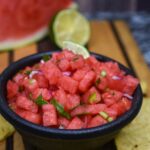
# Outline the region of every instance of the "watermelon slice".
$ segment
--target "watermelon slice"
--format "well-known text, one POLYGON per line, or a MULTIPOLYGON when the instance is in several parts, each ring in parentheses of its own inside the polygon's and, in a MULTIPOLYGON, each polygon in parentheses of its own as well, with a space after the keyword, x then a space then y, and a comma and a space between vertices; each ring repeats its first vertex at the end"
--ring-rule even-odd
POLYGON ((40 39, 46 35, 48 30, 48 26, 53 17, 58 11, 71 6, 73 4, 71 0, 35 0, 12 0, 10 3, 10 0, 0 0, 0 20, 1 24, 0 33, 0 50, 16 48, 40 39))

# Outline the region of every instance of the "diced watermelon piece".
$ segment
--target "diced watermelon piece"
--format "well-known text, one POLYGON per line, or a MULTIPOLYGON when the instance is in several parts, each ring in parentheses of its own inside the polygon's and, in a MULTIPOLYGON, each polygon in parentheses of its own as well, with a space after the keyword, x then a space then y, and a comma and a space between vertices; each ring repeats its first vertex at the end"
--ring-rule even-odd
POLYGON ((76 94, 69 94, 67 95, 66 108, 68 110, 70 110, 74 108, 79 105, 80 105, 80 96, 76 94))
POLYGON ((91 71, 87 72, 87 73, 81 81, 80 80, 79 86, 79 90, 82 92, 84 92, 88 90, 95 80, 96 74, 92 71, 91 71))
POLYGON ((103 77, 105 78, 96 78, 98 79, 95 81, 95 85, 96 83, 97 85, 96 84, 97 87, 100 91, 105 91, 108 87, 108 82, 107 78, 103 77), (97 80, 100 80, 99 81, 99 83, 97 84, 97 80))
POLYGON ((67 101, 67 96, 64 90, 62 88, 58 90, 57 90, 54 95, 54 96, 59 103, 63 106, 66 107, 67 101))
POLYGON ((61 70, 61 71, 65 71, 70 70, 70 62, 66 59, 61 59, 58 63, 58 65, 61 70))
POLYGON ((123 103, 119 101, 119 102, 114 104, 111 106, 109 107, 111 108, 117 112, 117 116, 119 116, 123 114, 124 112, 125 114, 126 109, 123 103))
POLYGON ((105 104, 94 104, 92 105, 80 105, 71 111, 71 115, 72 117, 80 115, 88 114, 93 115, 97 114, 101 111, 105 111, 103 110, 107 107, 106 106, 105 104))
POLYGON ((46 79, 44 75, 40 74, 35 74, 33 77, 35 80, 36 78, 36 82, 37 81, 40 88, 48 88, 49 86, 48 80, 46 79))
POLYGON ((79 105, 79 106, 72 110, 70 114, 71 114, 72 117, 80 115, 82 115, 86 114, 86 107, 88 106, 83 105, 79 105))
POLYGON ((68 126, 70 121, 69 120, 65 118, 60 116, 58 119, 58 124, 63 127, 66 128, 68 127, 66 126, 68 126))
POLYGON ((49 100, 52 98, 52 94, 51 93, 48 89, 44 88, 39 88, 37 89, 32 92, 32 96, 35 101, 38 97, 38 96, 42 95, 43 99, 48 101, 49 100))
POLYGON ((92 118, 92 116, 90 115, 83 115, 85 116, 81 116, 81 119, 83 122, 84 123, 83 128, 87 128, 89 123, 92 118))
POLYGON ((130 100, 125 97, 124 96, 121 100, 121 101, 124 105, 127 112, 131 107, 132 103, 131 100, 130 100))
POLYGON ((114 75, 116 76, 109 77, 107 78, 108 82, 108 87, 111 89, 119 91, 122 91, 124 86, 125 86, 125 81, 123 80, 123 76, 122 76, 114 75), (113 79, 113 77, 117 77, 119 79, 113 79))
POLYGON ((111 106, 110 108, 115 109, 113 110, 117 111, 117 115, 119 116, 123 114, 131 108, 132 102, 126 98, 124 96, 121 100, 111 106))
POLYGON ((97 64, 101 64, 100 63, 94 56, 91 56, 86 59, 86 63, 90 66, 92 66, 92 67, 97 64))
POLYGON ((61 76, 61 72, 57 66, 53 63, 50 61, 48 61, 42 65, 41 69, 43 72, 45 76, 49 81, 49 83, 53 85, 53 84, 57 84, 59 79, 61 76))
POLYGON ((25 119, 33 123, 37 124, 41 124, 42 118, 40 114, 35 113, 28 111, 23 112, 25 113, 24 119, 25 119))
POLYGON ((10 99, 14 97, 18 94, 19 87, 18 86, 14 81, 13 83, 10 79, 7 84, 7 95, 8 99, 10 99))
POLYGON ((25 78, 23 81, 23 85, 27 90, 31 92, 38 88, 39 88, 38 83, 35 79, 31 79, 25 78))
POLYGON ((94 117, 93 117, 89 123, 88 126, 88 128, 99 126, 106 124, 107 122, 104 118, 99 115, 98 115, 94 117))
POLYGON ((77 92, 78 88, 78 82, 73 79, 70 77, 66 76, 62 76, 59 80, 59 85, 66 91, 72 94, 75 94, 77 92))
POLYGON ((72 52, 65 49, 64 49, 62 54, 63 54, 66 59, 70 61, 75 57, 75 54, 72 52))
POLYGON ((109 91, 102 94, 102 96, 104 103, 108 106, 110 106, 120 100, 121 100, 121 99, 123 95, 121 92, 113 90, 109 90, 109 91))
POLYGON ((64 54, 60 52, 56 52, 52 54, 52 59, 56 61, 58 61, 64 58, 64 54))
POLYGON ((111 77, 115 75, 119 75, 120 76, 121 75, 122 77, 123 73, 120 69, 117 63, 115 62, 110 62, 112 61, 109 62, 101 63, 101 69, 99 70, 103 71, 101 70, 105 70, 107 74, 107 76, 111 77))
POLYGON ((20 117, 25 118, 25 116, 27 111, 23 109, 16 106, 15 111, 14 109, 15 113, 17 113, 20 117))
POLYGON ((55 107, 51 104, 46 104, 42 106, 43 114, 42 118, 43 120, 43 126, 50 126, 57 125, 57 115, 55 107))
POLYGON ((98 103, 100 104, 97 104, 87 105, 86 110, 87 114, 89 114, 93 115, 97 114, 101 111, 103 111, 106 107, 106 105, 104 104, 98 103))
POLYGON ((93 86, 82 96, 82 100, 84 103, 95 104, 101 101, 101 96, 98 90, 93 86))
POLYGON ((93 69, 99 76, 100 69, 99 69, 101 65, 101 64, 94 56, 90 56, 90 57, 86 59, 87 64, 91 67, 92 71, 93 69))
POLYGON ((21 81, 24 79, 25 75, 20 73, 17 73, 13 78, 13 79, 18 85, 20 82, 21 81))
POLYGON ((130 95, 132 95, 136 88, 139 83, 138 79, 135 78, 130 75, 128 75, 124 77, 125 82, 125 86, 123 87, 123 91, 121 91, 130 95))
POLYGON ((16 100, 16 103, 17 107, 30 111, 34 113, 37 113, 38 111, 38 106, 32 101, 27 98, 28 97, 22 96, 18 96, 16 100))
POLYGON ((84 67, 84 63, 85 63, 83 56, 79 55, 76 55, 72 60, 70 63, 72 70, 80 69, 80 68, 84 67))
POLYGON ((104 112, 105 112, 109 115, 107 116, 114 118, 112 119, 116 119, 118 114, 118 112, 114 109, 110 108, 106 107, 108 108, 105 108, 104 112))
POLYGON ((77 81, 81 81, 86 74, 89 70, 89 68, 85 67, 84 68, 76 70, 77 71, 73 74, 72 78, 77 81))
POLYGON ((67 129, 82 129, 84 124, 81 119, 77 118, 79 117, 74 117, 71 121, 67 127, 67 129))

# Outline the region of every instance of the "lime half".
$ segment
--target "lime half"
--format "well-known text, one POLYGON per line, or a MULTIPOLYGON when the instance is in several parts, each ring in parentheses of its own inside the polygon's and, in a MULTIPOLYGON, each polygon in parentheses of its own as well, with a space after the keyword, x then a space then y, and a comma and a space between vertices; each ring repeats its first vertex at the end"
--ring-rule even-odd
POLYGON ((72 41, 81 45, 85 45, 88 41, 90 36, 90 26, 88 20, 75 9, 66 9, 61 11, 60 11, 56 16, 53 23, 52 28, 52 30, 54 38, 55 43, 61 48, 63 47, 63 41, 72 41))
POLYGON ((63 44, 63 49, 66 49, 72 51, 73 53, 82 55, 84 58, 88 58, 90 55, 88 51, 85 47, 70 41, 64 41, 63 44))

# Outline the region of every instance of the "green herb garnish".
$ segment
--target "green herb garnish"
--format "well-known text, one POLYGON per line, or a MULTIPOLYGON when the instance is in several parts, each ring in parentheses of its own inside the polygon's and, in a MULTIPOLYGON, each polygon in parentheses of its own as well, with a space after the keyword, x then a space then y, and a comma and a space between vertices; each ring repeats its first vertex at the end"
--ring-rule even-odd
POLYGON ((42 95, 39 95, 35 101, 36 104, 40 106, 45 105, 43 104, 48 104, 48 102, 47 101, 43 99, 42 95))
POLYGON ((110 116, 107 120, 109 121, 107 122, 112 122, 114 119, 111 117, 110 116))
POLYGON ((26 70, 25 73, 27 75, 31 75, 29 74, 33 71, 29 70, 26 70))
POLYGON ((96 87, 97 86, 97 84, 98 86, 101 81, 99 77, 95 82, 96 87))
POLYGON ((52 58, 48 55, 43 55, 42 57, 42 61, 43 60, 46 62, 52 58))
POLYGON ((96 93, 92 93, 89 97, 90 98, 88 98, 90 103, 93 103, 96 99, 96 93))
POLYGON ((32 84, 36 82, 36 80, 34 79, 29 79, 29 84, 32 84))
POLYGON ((57 110, 59 114, 68 119, 71 119, 71 117, 69 113, 65 111, 63 106, 58 102, 57 101, 57 100, 53 98, 51 101, 51 105, 52 103, 56 109, 57 110))
POLYGON ((101 76, 104 77, 107 75, 107 72, 104 70, 101 71, 101 76))
POLYGON ((98 113, 101 115, 99 116, 101 116, 105 119, 107 119, 109 116, 106 112, 102 111, 98 113))

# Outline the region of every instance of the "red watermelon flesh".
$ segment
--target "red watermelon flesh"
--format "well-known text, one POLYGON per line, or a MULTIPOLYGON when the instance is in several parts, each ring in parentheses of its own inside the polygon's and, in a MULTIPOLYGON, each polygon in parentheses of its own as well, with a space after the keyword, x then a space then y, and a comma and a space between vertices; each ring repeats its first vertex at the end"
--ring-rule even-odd
POLYGON ((71 4, 71 0, 10 0, 0 0, 0 20, 1 24, 0 33, 0 41, 23 38, 29 36, 27 35, 31 35, 44 27, 48 26, 49 23, 52 18, 58 11, 67 7, 71 4))

